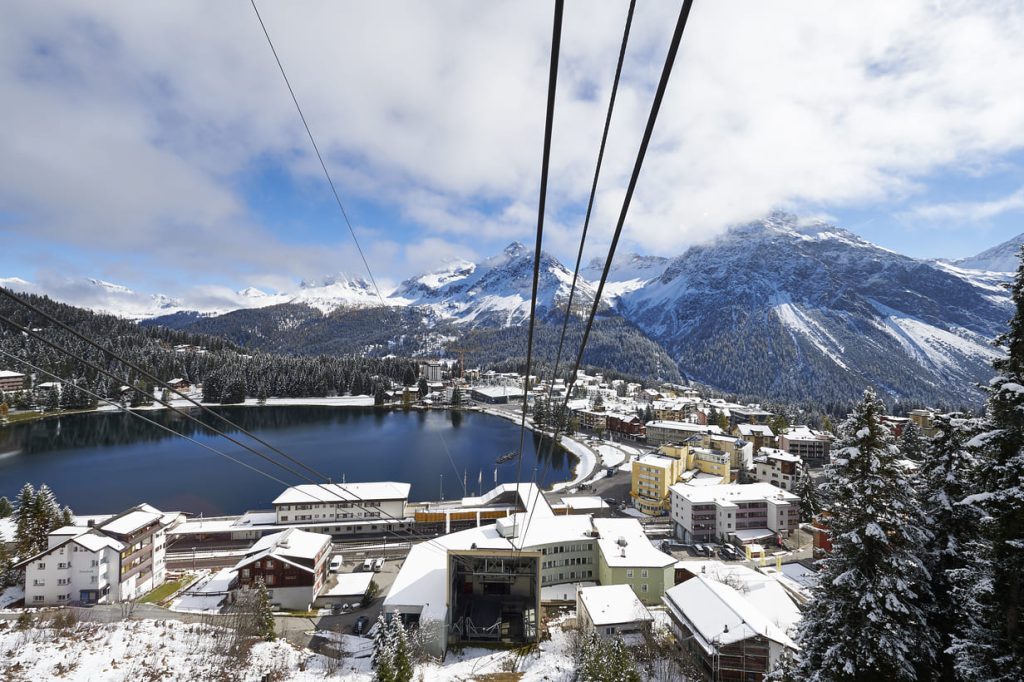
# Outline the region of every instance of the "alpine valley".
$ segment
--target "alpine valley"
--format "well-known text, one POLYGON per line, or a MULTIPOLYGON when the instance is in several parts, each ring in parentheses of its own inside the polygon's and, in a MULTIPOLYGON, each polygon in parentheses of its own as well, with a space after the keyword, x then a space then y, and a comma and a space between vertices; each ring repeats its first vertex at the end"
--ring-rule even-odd
MULTIPOLYGON (((676 382, 692 381, 744 397, 841 405, 856 399, 867 384, 902 403, 954 406, 979 405, 998 350, 992 343, 1012 315, 1006 289, 1019 238, 962 261, 924 261, 893 253, 836 226, 775 212, 763 220, 732 229, 711 243, 695 246, 673 259, 622 253, 614 262, 584 363, 625 375, 676 382)), ((525 355, 533 260, 532 250, 513 242, 502 252, 479 263, 460 261, 403 282, 381 302, 367 281, 339 276, 302 284, 294 293, 268 293, 252 288, 224 296, 205 310, 190 310, 167 296, 144 296, 104 282, 105 303, 91 306, 140 319, 141 323, 218 336, 250 348, 281 353, 438 356, 465 353, 466 364, 520 370, 525 355)), ((550 254, 541 253, 536 351, 541 363, 553 363, 573 272, 550 254)), ((602 262, 591 262, 582 271, 561 366, 571 362, 601 273, 602 262)), ((14 290, 27 287, 0 279, 14 290)))

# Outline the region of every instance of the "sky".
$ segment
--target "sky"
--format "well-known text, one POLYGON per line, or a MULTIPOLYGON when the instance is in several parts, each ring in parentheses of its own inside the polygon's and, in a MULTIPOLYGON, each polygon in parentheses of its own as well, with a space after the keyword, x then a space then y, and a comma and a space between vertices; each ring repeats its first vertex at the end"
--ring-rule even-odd
MULTIPOLYGON (((55 290, 90 276, 145 291, 192 297, 253 286, 273 292, 340 272, 363 277, 364 271, 249 2, 128 1, 23 3, 3 0, 0 50, 0 278, 18 277, 55 290)), ((776 209, 827 219, 885 247, 921 258, 969 256, 1024 231, 1024 6, 1017 2, 873 2, 696 0, 620 245, 620 252, 672 255, 776 209)), ((456 258, 486 258, 514 239, 532 245, 536 223, 552 14, 552 2, 286 2, 262 0, 261 12, 371 266, 384 288, 456 258)), ((544 248, 569 263, 575 256, 627 7, 626 1, 567 1, 556 103, 544 248)), ((604 253, 617 216, 680 4, 648 0, 638 2, 585 259, 604 253)))

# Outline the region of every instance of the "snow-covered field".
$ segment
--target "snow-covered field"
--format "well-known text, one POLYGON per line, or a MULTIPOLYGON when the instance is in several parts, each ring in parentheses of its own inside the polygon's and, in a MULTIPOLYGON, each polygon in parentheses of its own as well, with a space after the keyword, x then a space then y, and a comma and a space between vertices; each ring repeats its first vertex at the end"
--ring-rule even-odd
MULTIPOLYGON (((232 654, 227 651, 229 630, 208 625, 186 624, 175 621, 133 620, 104 624, 90 622, 37 624, 20 631, 14 621, 0 621, 0 679, 11 682, 58 679, 76 682, 155 680, 222 680, 255 681, 267 677, 278 681, 343 680, 354 682, 372 682, 372 640, 327 632, 317 634, 340 645, 346 656, 336 660, 281 641, 256 643, 246 654, 232 654)), ((493 673, 518 671, 522 682, 569 682, 575 673, 568 632, 560 626, 574 614, 568 614, 550 624, 550 638, 542 642, 535 652, 520 657, 515 651, 469 648, 451 654, 443 661, 417 665, 414 679, 429 682, 475 679, 493 673)))

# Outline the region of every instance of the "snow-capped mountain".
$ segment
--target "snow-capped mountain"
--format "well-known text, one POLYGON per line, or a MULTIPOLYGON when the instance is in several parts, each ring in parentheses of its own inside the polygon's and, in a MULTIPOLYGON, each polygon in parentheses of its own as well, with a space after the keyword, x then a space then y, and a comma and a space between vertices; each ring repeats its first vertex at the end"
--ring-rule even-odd
MULTIPOLYGON (((602 298, 610 302, 624 294, 642 287, 648 282, 661 276, 667 267, 671 259, 666 257, 641 255, 633 253, 619 255, 615 258, 609 271, 602 298)), ((604 258, 596 257, 581 270, 581 275, 596 286, 600 279, 604 266, 604 258)))
MULTIPOLYGON (((532 250, 517 242, 512 242, 501 253, 478 264, 458 262, 440 271, 412 278, 402 283, 392 295, 390 300, 429 308, 439 319, 448 319, 473 326, 514 326, 527 319, 530 309, 534 255, 532 250)), ((537 306, 541 315, 567 302, 572 280, 572 272, 550 255, 541 251, 537 306)), ((594 294, 593 287, 581 278, 578 284, 573 307, 591 302, 594 294)))
POLYGON ((961 268, 980 271, 1008 273, 1016 272, 1019 264, 1019 252, 1024 243, 1024 234, 1020 234, 1000 244, 979 253, 974 256, 952 261, 952 264, 961 268))
POLYGON ((765 220, 731 230, 712 244, 694 247, 672 261, 662 276, 620 298, 620 311, 649 336, 664 345, 686 376, 736 392, 814 399, 847 399, 870 383, 892 396, 910 400, 962 402, 978 397, 971 386, 991 376, 990 362, 997 353, 989 341, 1004 328, 1010 306, 1005 292, 985 288, 934 263, 920 261, 880 248, 846 231, 823 222, 802 223, 792 216, 776 212, 765 220))

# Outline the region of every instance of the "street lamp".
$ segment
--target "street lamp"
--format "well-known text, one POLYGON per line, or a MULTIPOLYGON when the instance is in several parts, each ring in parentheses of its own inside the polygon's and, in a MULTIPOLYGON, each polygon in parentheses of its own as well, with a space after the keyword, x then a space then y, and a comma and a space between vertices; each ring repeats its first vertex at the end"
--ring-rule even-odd
POLYGON ((387 535, 386 535, 384 536, 383 537, 383 548, 382 557, 386 560, 387 539, 387 535))

